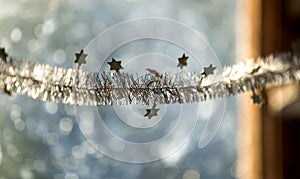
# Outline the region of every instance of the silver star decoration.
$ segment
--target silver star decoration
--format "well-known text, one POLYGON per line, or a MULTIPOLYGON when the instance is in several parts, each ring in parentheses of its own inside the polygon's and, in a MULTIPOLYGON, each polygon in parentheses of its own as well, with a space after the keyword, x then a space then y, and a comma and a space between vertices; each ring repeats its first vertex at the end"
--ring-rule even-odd
POLYGON ((200 74, 203 75, 206 77, 209 75, 215 74, 214 73, 214 69, 215 71, 216 67, 213 67, 211 63, 208 67, 204 67, 204 72, 200 74))
POLYGON ((253 96, 252 94, 251 98, 253 99, 253 104, 256 104, 261 105, 263 101, 262 100, 262 99, 261 95, 255 93, 254 89, 252 89, 253 96))
POLYGON ((5 52, 5 48, 0 48, 0 57, 4 62, 8 62, 7 61, 8 54, 5 52))
POLYGON ((260 95, 253 94, 251 97, 253 100, 254 105, 255 104, 260 104, 258 105, 262 104, 262 100, 260 95))
POLYGON ((148 119, 150 119, 155 116, 158 116, 157 111, 158 113, 159 109, 158 107, 157 109, 155 103, 151 109, 146 109, 146 115, 145 113, 144 117, 148 117, 148 119))
POLYGON ((110 70, 116 70, 114 71, 119 72, 120 69, 124 69, 121 65, 121 61, 116 61, 113 57, 111 62, 107 62, 110 66, 110 70))
POLYGON ((77 63, 78 65, 78 69, 82 64, 86 64, 86 62, 87 64, 86 59, 88 55, 84 53, 83 52, 83 48, 79 53, 75 53, 76 59, 75 57, 74 63, 77 63))
POLYGON ((181 56, 183 57, 178 58, 178 63, 177 67, 180 67, 181 69, 185 66, 187 66, 187 61, 189 57, 184 55, 186 54, 185 53, 181 56))

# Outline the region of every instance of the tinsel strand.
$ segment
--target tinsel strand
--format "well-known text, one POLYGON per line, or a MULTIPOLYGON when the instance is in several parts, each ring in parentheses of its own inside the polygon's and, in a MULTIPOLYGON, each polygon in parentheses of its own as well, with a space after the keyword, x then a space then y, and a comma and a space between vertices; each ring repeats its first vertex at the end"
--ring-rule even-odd
POLYGON ((254 89, 260 89, 287 84, 299 81, 300 77, 300 59, 287 53, 254 60, 249 59, 235 65, 224 68, 222 72, 211 75, 205 79, 200 72, 186 72, 182 70, 175 74, 165 73, 160 75, 149 73, 142 75, 134 74, 123 72, 86 72, 81 69, 66 69, 45 64, 34 63, 29 61, 15 60, 11 59, 7 61, 0 58, 0 91, 10 94, 12 93, 25 94, 35 99, 40 99, 44 101, 60 102, 72 105, 87 105, 91 106, 104 105, 125 105, 138 103, 148 105, 155 102, 157 104, 182 103, 193 103, 210 99, 235 95, 239 93, 254 89))

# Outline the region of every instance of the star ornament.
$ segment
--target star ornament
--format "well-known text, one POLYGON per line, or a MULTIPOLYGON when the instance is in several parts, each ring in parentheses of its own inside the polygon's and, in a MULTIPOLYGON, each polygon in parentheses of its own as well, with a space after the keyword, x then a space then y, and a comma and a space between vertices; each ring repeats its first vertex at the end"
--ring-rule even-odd
POLYGON ((88 55, 84 53, 83 52, 83 48, 79 53, 75 53, 75 57, 76 57, 74 61, 74 63, 77 63, 78 64, 78 68, 83 64, 84 64, 88 63, 86 61, 86 59, 88 55))
POLYGON ((159 109, 158 107, 157 109, 155 104, 151 109, 146 109, 146 115, 145 113, 144 117, 148 117, 148 119, 150 119, 155 116, 158 116, 157 111, 158 113, 159 109))
POLYGON ((183 57, 178 58, 178 63, 177 67, 180 67, 181 69, 185 66, 187 66, 187 61, 189 57, 184 55, 186 54, 185 53, 181 56, 183 57))
POLYGON ((120 69, 124 69, 121 65, 121 61, 116 61, 113 57, 111 62, 107 62, 110 66, 110 70, 116 70, 114 71, 119 72, 120 69))
POLYGON ((7 61, 8 54, 5 52, 5 48, 0 48, 0 57, 4 62, 8 62, 7 61))
POLYGON ((206 77, 209 75, 215 74, 214 73, 214 69, 215 71, 216 67, 213 67, 211 63, 208 67, 204 67, 204 72, 200 74, 203 75, 206 77))
POLYGON ((251 97, 253 101, 253 104, 256 104, 261 105, 263 102, 262 96, 258 94, 256 94, 254 88, 252 88, 252 93, 253 95, 251 97))
POLYGON ((254 94, 250 97, 253 99, 253 103, 256 104, 260 105, 261 103, 262 105, 262 100, 260 95, 254 94))

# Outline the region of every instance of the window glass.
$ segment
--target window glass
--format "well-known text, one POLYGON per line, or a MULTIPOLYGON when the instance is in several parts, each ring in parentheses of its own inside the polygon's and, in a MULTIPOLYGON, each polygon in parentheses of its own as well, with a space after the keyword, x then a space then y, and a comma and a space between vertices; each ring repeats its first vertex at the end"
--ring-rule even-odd
MULTIPOLYGON (((83 108, 57 103, 44 102, 21 95, 14 95, 10 97, 0 93, 0 177, 11 178, 145 178, 235 178, 237 116, 235 97, 224 99, 210 100, 197 104, 179 105, 181 104, 157 105, 159 118, 149 119, 143 116, 151 106, 132 105, 128 106, 100 106, 95 108, 101 117, 91 117, 91 113, 78 113, 83 108), (181 144, 178 149, 174 150, 168 140, 162 143, 154 149, 156 154, 167 149, 173 151, 167 156, 162 156, 150 162, 141 161, 135 164, 119 161, 117 157, 104 155, 97 147, 102 143, 93 144, 87 139, 96 139, 101 141, 100 132, 101 128, 88 126, 94 123, 87 122, 92 118, 97 121, 101 120, 114 135, 130 142, 149 142, 161 139, 174 129, 185 132, 172 136, 173 140, 181 144), (134 115, 135 125, 126 124, 126 120, 129 115, 134 115), (196 123, 185 131, 184 125, 192 121, 196 123), (93 127, 96 136, 88 136, 89 130, 93 127), (204 134, 203 143, 199 147, 200 136, 204 134), (144 121, 148 124, 147 128, 142 127, 144 121), (186 141, 183 135, 190 132, 186 141), (215 137, 211 139, 216 131, 215 137)), ((76 53, 83 49, 88 52, 96 49, 97 54, 88 53, 88 57, 94 57, 101 56, 107 48, 113 51, 102 59, 100 67, 88 64, 82 68, 86 70, 110 71, 107 63, 113 58, 121 60, 125 71, 142 73, 146 73, 145 68, 168 71, 181 70, 177 65, 177 59, 184 53, 189 56, 188 67, 183 70, 195 70, 199 73, 211 63, 219 70, 223 66, 233 64, 235 51, 235 1, 215 0, 191 0, 187 1, 173 0, 80 0, 20 0, 0 1, 0 25, 0 46, 5 48, 14 57, 66 68, 75 68, 74 59, 76 53), (162 32, 167 32, 164 36, 173 39, 184 39, 185 45, 174 43, 168 39, 134 39, 130 35, 133 30, 140 30, 147 35, 159 33, 159 28, 154 28, 148 23, 151 18, 156 19, 154 24, 158 26, 161 21, 162 32), (141 21, 141 27, 116 29, 115 36, 102 35, 109 27, 130 20, 146 18, 149 20, 141 21), (114 42, 126 37, 132 38, 124 44, 115 47, 114 42), (188 35, 194 33, 201 37, 200 41, 188 35), (184 35, 183 30, 173 29, 173 27, 190 29, 184 35), (198 60, 197 54, 204 55, 198 60), (174 25, 164 26, 166 22, 174 25), (145 61, 141 61, 146 53, 145 61), (193 55, 190 50, 196 51, 193 55)), ((116 140, 112 139, 106 144, 109 149, 122 153, 121 157, 129 156, 133 161, 136 148, 129 150, 116 140)), ((149 152, 144 155, 149 156, 149 152)))

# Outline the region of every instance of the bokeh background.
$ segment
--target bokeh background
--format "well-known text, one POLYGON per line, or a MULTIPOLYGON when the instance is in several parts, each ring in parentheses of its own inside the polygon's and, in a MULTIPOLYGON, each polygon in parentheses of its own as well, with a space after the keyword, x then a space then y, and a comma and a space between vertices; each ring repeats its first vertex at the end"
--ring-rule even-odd
MULTIPOLYGON (((171 157, 154 162, 143 164, 131 164, 117 161, 103 155, 90 145, 81 132, 76 121, 73 107, 68 105, 42 102, 34 100, 25 96, 14 96, 10 97, 0 93, 0 178, 75 178, 190 178, 236 178, 237 147, 236 142, 237 128, 236 97, 228 98, 223 122, 215 138, 203 149, 198 148, 198 140, 208 117, 205 110, 201 111, 199 117, 203 121, 203 125, 198 125, 191 139, 180 152, 171 157)), ((7 51, 15 57, 63 67, 73 67, 74 53, 87 46, 93 38, 107 28, 125 20, 146 17, 161 17, 176 20, 183 23, 200 32, 212 47, 219 59, 222 66, 235 63, 235 44, 236 2, 220 0, 191 0, 187 1, 173 0, 89 0, 85 1, 79 0, 0 0, 0 46, 5 47, 7 51)), ((112 108, 104 107, 100 109, 108 115, 112 108)))

